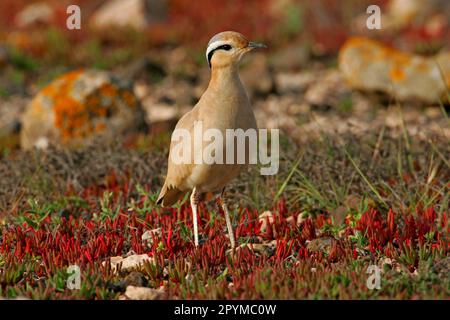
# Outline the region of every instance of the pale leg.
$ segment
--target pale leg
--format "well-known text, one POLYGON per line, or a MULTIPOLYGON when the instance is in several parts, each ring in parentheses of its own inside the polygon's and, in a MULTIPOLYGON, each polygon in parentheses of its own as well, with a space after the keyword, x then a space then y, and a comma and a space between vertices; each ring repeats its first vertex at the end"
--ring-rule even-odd
POLYGON ((192 210, 193 218, 194 238, 195 247, 198 247, 199 242, 198 239, 198 234, 197 215, 198 195, 197 196, 196 189, 195 187, 194 187, 191 194, 190 199, 191 206, 192 210))
POLYGON ((235 241, 233 229, 230 217, 230 214, 227 207, 224 195, 224 191, 222 191, 222 193, 219 199, 219 203, 223 210, 225 214, 225 218, 228 231, 229 238, 231 243, 231 248, 234 249, 235 249, 235 241))

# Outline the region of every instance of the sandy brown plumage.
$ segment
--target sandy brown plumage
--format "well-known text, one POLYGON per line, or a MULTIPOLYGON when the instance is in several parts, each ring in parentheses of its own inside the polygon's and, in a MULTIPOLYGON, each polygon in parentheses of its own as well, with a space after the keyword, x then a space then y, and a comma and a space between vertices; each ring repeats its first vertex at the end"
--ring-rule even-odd
MULTIPOLYGON (((175 129, 186 129, 194 137, 194 124, 197 120, 202 122, 203 130, 212 129, 218 129, 225 138, 225 129, 257 129, 256 121, 246 91, 240 80, 238 70, 240 60, 245 53, 258 46, 250 42, 238 32, 224 32, 218 34, 211 39, 208 47, 211 69, 211 79, 207 89, 193 109, 182 117, 177 124, 175 129)), ((193 143, 190 163, 176 164, 172 159, 172 151, 175 144, 172 140, 169 153, 167 177, 156 202, 164 206, 173 206, 183 195, 192 190, 191 205, 196 206, 196 194, 220 191, 248 165, 248 156, 245 164, 194 164, 194 154, 201 151, 194 149, 193 143)), ((226 144, 230 142, 226 140, 223 146, 223 153, 226 157, 226 144)), ((229 216, 226 223, 230 230, 229 216)), ((246 155, 249 155, 247 143, 246 148, 246 155)), ((203 142, 204 149, 209 142, 203 142)), ((234 246, 234 239, 232 239, 232 246, 234 246)))

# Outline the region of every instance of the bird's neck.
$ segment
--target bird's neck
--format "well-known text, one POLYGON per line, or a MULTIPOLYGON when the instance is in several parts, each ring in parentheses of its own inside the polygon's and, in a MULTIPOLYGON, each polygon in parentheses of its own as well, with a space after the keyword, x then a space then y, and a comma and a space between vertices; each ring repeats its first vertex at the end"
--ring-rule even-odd
POLYGON ((238 67, 233 65, 226 66, 222 66, 218 67, 214 65, 211 70, 211 77, 208 88, 209 91, 213 91, 217 90, 224 91, 229 91, 226 89, 231 89, 242 88, 242 84, 240 80, 238 71, 238 67))

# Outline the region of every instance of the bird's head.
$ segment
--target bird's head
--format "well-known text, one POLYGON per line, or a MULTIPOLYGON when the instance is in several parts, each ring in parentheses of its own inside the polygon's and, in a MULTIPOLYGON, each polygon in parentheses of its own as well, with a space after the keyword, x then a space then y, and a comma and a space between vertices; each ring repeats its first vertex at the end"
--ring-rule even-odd
POLYGON ((245 54, 257 48, 266 48, 265 45, 249 41, 240 33, 232 31, 226 31, 214 35, 209 42, 206 52, 206 57, 210 68, 215 67, 219 68, 222 67, 237 65, 245 54))

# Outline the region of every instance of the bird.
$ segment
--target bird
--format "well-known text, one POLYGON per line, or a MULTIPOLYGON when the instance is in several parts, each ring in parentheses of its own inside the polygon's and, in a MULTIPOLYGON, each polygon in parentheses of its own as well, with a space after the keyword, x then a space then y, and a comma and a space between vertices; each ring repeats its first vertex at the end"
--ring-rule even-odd
MULTIPOLYGON (((257 124, 248 95, 239 77, 239 66, 242 59, 248 52, 261 48, 267 48, 266 45, 250 41, 239 32, 231 31, 224 31, 215 35, 210 39, 206 51, 206 57, 210 70, 211 77, 207 88, 194 107, 180 118, 174 130, 184 129, 193 135, 195 124, 201 121, 203 131, 210 129, 219 130, 225 137, 227 129, 257 130, 257 124)), ((246 157, 244 163, 209 163, 191 161, 180 163, 173 161, 175 142, 173 132, 169 150, 167 174, 156 203, 164 207, 172 206, 189 192, 192 211, 194 242, 196 248, 199 244, 198 234, 197 209, 201 195, 207 193, 220 193, 217 201, 225 215, 226 224, 231 247, 234 251, 236 244, 233 229, 225 195, 225 188, 229 182, 238 176, 249 164, 249 145, 245 144, 246 157)), ((223 145, 223 156, 226 157, 226 144, 231 142, 230 138, 223 145)), ((193 149, 192 160, 195 153, 200 151, 191 144, 193 149)), ((234 156, 238 152, 235 147, 234 156)))

